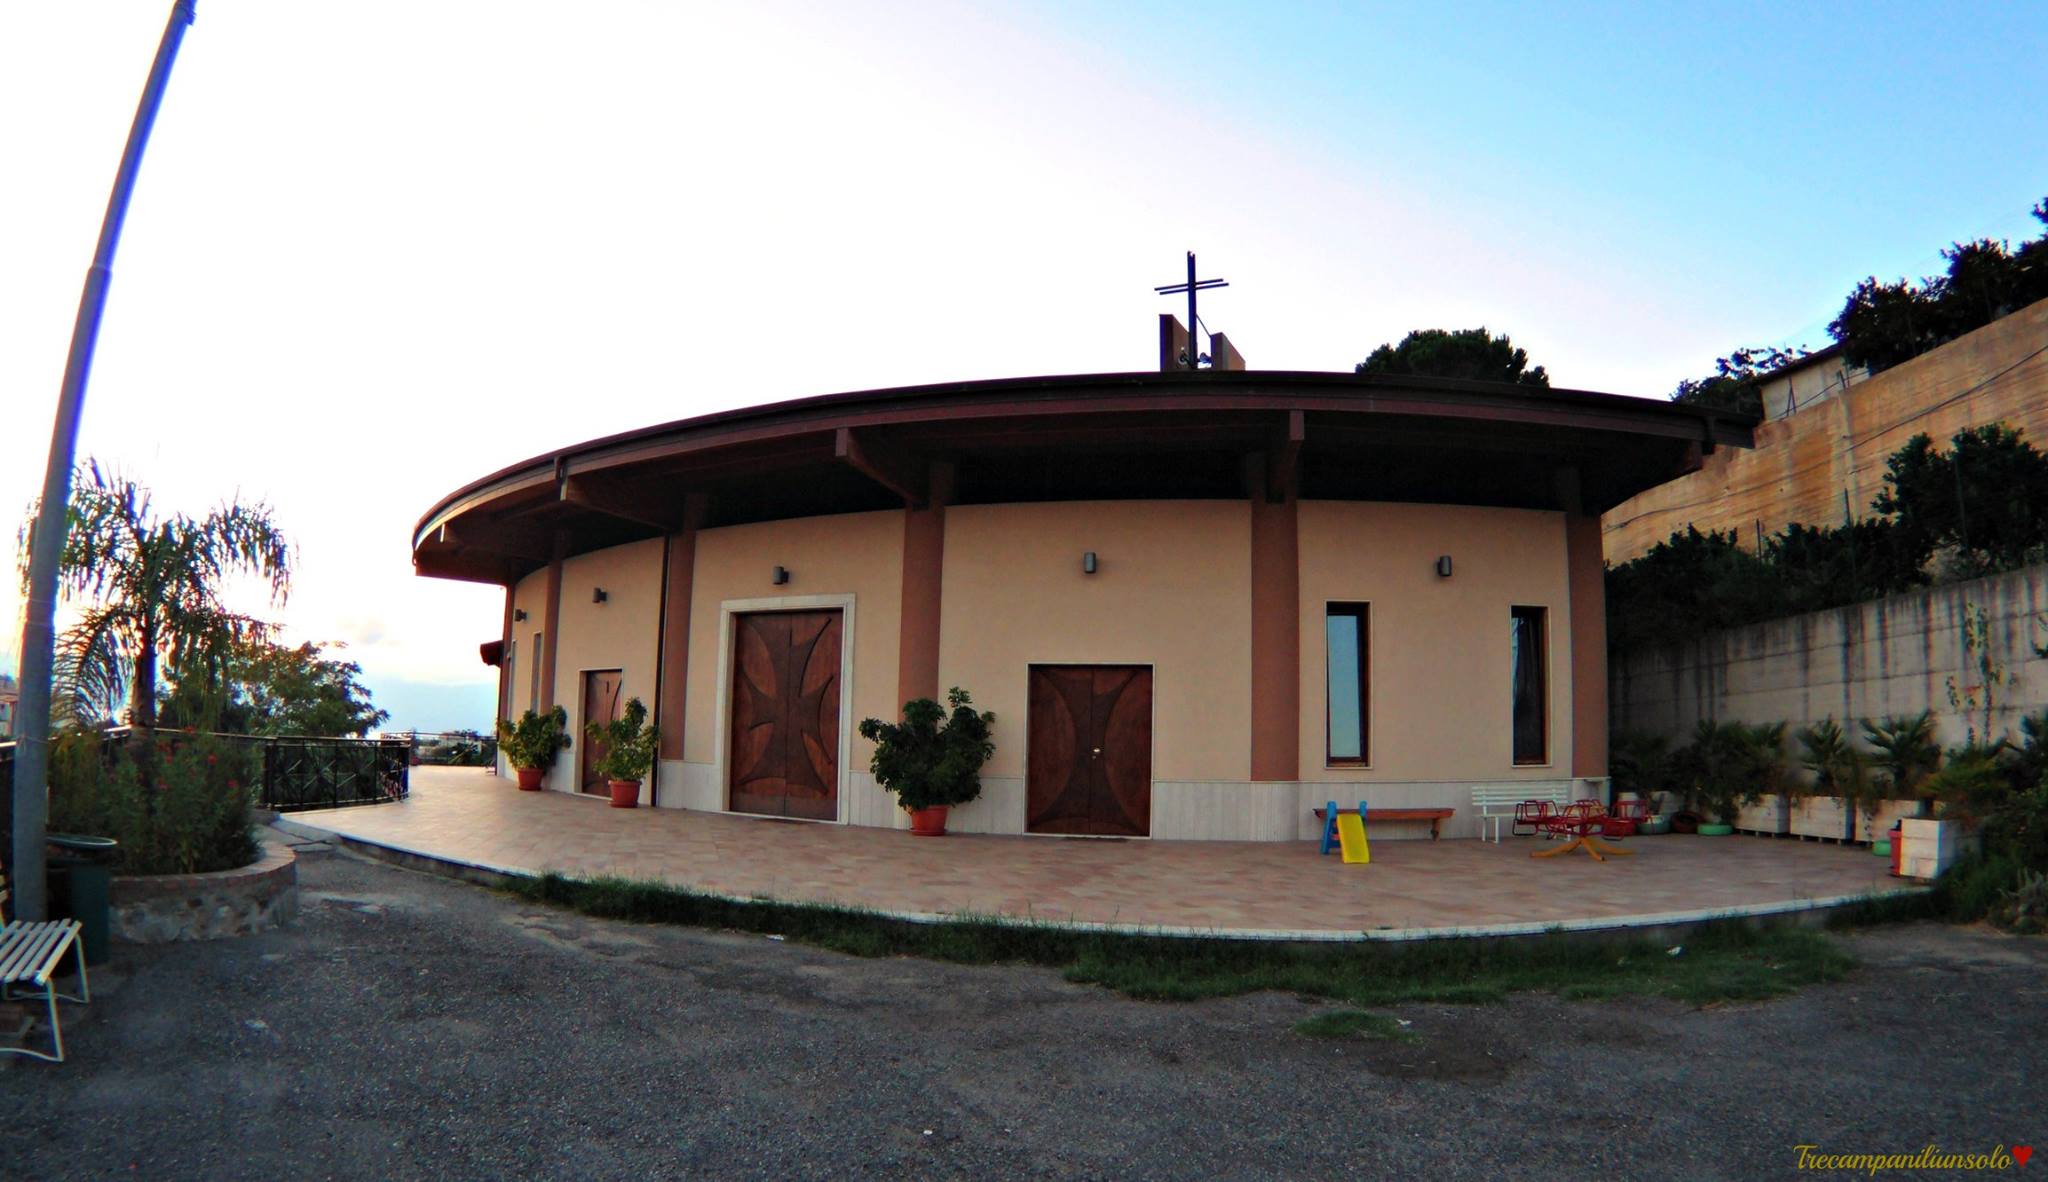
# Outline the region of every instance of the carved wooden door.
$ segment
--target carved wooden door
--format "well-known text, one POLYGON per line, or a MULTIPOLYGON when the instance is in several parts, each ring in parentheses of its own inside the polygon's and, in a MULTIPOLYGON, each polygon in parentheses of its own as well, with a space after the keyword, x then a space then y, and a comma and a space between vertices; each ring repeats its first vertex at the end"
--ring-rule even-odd
MULTIPOLYGON (((599 670, 584 672, 580 718, 584 724, 617 720, 622 714, 621 692, 622 673, 618 670, 599 670)), ((596 764, 608 747, 580 732, 574 736, 574 746, 580 749, 578 788, 584 793, 609 794, 607 784, 596 770, 596 764)))
POLYGON ((1141 666, 1032 666, 1030 670, 1027 766, 1027 826, 1030 832, 1130 836, 1148 835, 1151 776, 1152 670, 1141 666))
POLYGON ((729 800, 732 811, 830 820, 837 818, 842 612, 833 610, 747 614, 735 616, 728 757, 729 800))

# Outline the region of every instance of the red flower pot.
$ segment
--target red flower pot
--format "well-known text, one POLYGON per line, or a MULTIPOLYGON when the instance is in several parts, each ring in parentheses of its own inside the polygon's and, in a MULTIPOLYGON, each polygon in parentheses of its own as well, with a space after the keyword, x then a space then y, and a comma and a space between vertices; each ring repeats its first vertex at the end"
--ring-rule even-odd
POLYGON ((518 788, 524 791, 540 791, 545 769, 537 767, 533 768, 515 768, 518 788))
POLYGON ((944 805, 921 809, 910 810, 912 824, 910 832, 913 836, 928 837, 945 836, 948 807, 944 805))
POLYGON ((638 780, 607 780, 611 795, 611 808, 637 808, 640 785, 638 780))

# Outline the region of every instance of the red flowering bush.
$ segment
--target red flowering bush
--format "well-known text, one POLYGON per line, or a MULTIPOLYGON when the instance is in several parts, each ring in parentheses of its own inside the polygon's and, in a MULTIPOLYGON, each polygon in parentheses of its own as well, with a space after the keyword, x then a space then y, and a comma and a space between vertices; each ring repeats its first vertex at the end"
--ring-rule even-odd
POLYGON ((127 741, 107 742, 93 732, 70 732, 58 739, 51 762, 49 829, 112 837, 120 843, 118 872, 126 874, 184 874, 236 868, 254 862, 260 850, 253 831, 251 789, 254 753, 211 736, 194 734, 159 740, 150 756, 151 774, 146 777, 127 741))

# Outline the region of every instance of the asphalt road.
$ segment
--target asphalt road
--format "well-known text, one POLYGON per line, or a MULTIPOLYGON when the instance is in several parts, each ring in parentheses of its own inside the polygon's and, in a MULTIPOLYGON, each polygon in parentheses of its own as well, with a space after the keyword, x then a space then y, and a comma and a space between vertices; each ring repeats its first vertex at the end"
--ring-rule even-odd
POLYGON ((301 860, 302 916, 289 930, 233 942, 118 950, 98 1001, 66 1027, 74 1057, 64 1066, 0 1065, 0 1178, 411 1179, 756 1177, 1441 1178, 1765 1178, 1794 1175, 1800 1143, 1832 1152, 1906 1152, 2048 1142, 2047 942, 1917 925, 1855 937, 1864 967, 1846 981, 1772 1003, 1695 1009, 1664 1002, 1571 1003, 1530 995, 1500 1006, 1399 1006, 1417 1041, 1329 1043, 1290 1030, 1326 1004, 1278 994, 1196 1004, 1140 1003, 1039 970, 854 959, 766 939, 590 920, 412 872, 320 853, 301 860))

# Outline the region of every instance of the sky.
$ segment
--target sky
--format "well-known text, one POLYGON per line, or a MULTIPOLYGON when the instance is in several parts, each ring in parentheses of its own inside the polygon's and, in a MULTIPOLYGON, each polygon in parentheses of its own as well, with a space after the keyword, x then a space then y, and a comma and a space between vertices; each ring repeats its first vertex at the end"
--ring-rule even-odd
MULTIPOLYGON (((154 489, 158 507, 202 513, 226 496, 267 503, 299 549, 295 592, 275 617, 289 640, 339 641, 397 727, 487 726, 495 681, 476 651, 500 627, 501 591, 412 576, 409 532, 438 497, 509 463, 617 430, 809 394, 971 378, 1150 369, 1156 362, 1156 313, 1185 309, 1150 290, 1183 277, 1185 251, 1232 285, 1203 299, 1203 317, 1260 368, 1343 370, 1414 328, 1483 326, 1508 334, 1561 385, 1659 398, 1741 345, 1827 343, 1825 327, 1856 280, 1931 274, 1951 240, 2032 237, 2028 207, 2048 194, 2048 6, 2025 4, 847 4, 366 0, 335 6, 201 0, 151 142, 116 267, 78 448, 154 489)), ((36 4, 8 4, 0 58, 0 514, 22 519, 39 489, 78 291, 169 0, 36 4)), ((19 583, 0 579, 0 671, 16 666, 22 613, 19 583)))

